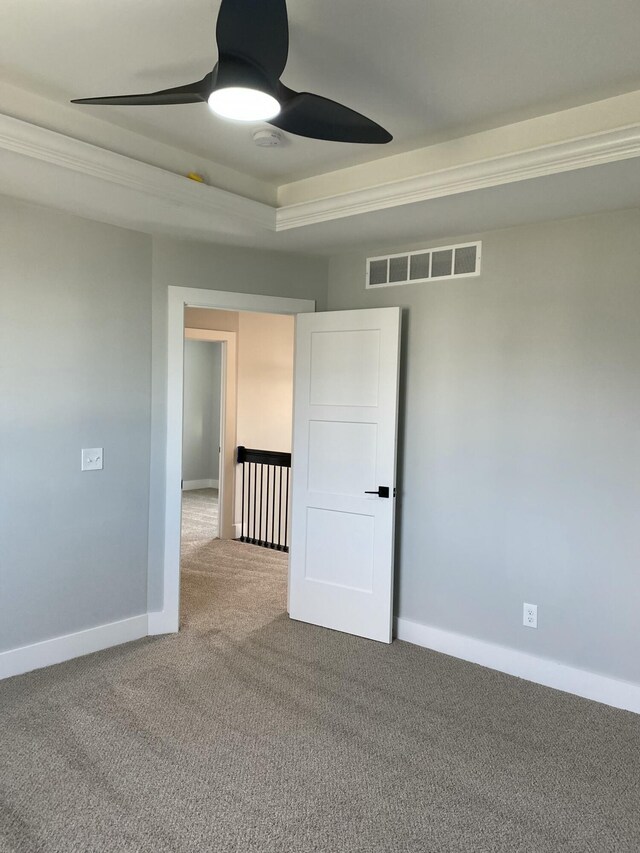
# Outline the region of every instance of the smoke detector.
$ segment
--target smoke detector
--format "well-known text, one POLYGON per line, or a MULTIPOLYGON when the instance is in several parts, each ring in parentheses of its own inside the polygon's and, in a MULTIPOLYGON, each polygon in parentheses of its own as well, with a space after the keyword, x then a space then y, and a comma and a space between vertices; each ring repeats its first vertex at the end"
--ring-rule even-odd
POLYGON ((259 129, 254 132, 252 136, 254 142, 257 147, 270 148, 281 146, 285 143, 285 137, 280 131, 273 129, 259 129))

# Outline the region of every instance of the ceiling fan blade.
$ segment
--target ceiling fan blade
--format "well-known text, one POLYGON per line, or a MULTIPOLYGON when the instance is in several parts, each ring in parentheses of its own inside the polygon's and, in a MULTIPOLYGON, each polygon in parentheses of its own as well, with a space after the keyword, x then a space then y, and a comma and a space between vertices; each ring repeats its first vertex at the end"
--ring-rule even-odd
POLYGON ((216 37, 220 60, 227 58, 236 58, 260 67, 274 83, 280 78, 287 61, 289 38, 287 10, 285 0, 222 0, 216 28, 216 37))
POLYGON ((160 105, 183 104, 206 102, 211 91, 211 73, 200 81, 182 86, 149 93, 77 99, 72 100, 71 103, 102 105, 160 105))
POLYGON ((295 93, 281 85, 281 95, 282 111, 275 117, 269 123, 287 132, 315 139, 355 143, 382 144, 390 142, 393 138, 391 134, 375 122, 357 112, 329 99, 309 93, 295 93))

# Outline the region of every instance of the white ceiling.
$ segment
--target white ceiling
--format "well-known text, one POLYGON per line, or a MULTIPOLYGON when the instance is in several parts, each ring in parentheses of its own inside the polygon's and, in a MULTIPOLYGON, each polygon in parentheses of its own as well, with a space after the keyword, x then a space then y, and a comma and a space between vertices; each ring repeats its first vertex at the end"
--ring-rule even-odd
MULTIPOLYGON (((84 107, 102 119, 277 184, 485 129, 640 88, 640 2, 636 0, 426 0, 289 0, 291 35, 289 61, 282 80, 292 88, 313 91, 343 102, 381 123, 395 135, 389 146, 352 146, 291 137, 288 146, 275 150, 256 149, 250 139, 250 127, 220 121, 203 105, 134 108, 84 107)), ((0 5, 0 71, 4 79, 63 102, 75 97, 153 90, 196 80, 212 68, 216 59, 214 32, 219 0, 4 0, 0 5)))

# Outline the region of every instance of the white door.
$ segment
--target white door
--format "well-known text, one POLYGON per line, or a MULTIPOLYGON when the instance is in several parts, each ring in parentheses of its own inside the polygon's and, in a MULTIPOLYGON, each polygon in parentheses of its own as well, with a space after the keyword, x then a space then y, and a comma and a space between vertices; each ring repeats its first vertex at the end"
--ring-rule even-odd
POLYGON ((297 315, 296 325, 292 502, 292 521, 290 547, 289 610, 291 618, 385 642, 392 641, 395 484, 400 323, 400 308, 385 308, 297 315))

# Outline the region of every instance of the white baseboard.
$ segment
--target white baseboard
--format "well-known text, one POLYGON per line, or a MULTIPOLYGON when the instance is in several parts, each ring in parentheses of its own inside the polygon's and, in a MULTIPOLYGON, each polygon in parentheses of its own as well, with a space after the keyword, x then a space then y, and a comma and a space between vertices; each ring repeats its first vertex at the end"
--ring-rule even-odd
POLYGON ((573 667, 506 647, 408 620, 403 618, 397 618, 397 635, 398 639, 521 678, 526 680, 629 711, 640 713, 640 685, 573 667))
POLYGON ((219 488, 219 479, 202 479, 200 480, 184 480, 182 486, 182 491, 210 488, 219 488))
POLYGON ((148 635, 152 636, 177 632, 179 628, 179 621, 176 616, 175 613, 171 614, 166 611, 152 611, 147 614, 148 618, 148 635))
POLYGON ((240 539, 242 535, 242 524, 240 523, 235 523, 232 525, 233 529, 233 539, 240 539))
POLYGON ((148 632, 148 620, 147 613, 95 627, 6 651, 0 653, 0 679, 6 678, 51 665, 144 637, 148 632))

